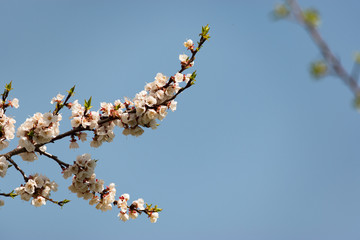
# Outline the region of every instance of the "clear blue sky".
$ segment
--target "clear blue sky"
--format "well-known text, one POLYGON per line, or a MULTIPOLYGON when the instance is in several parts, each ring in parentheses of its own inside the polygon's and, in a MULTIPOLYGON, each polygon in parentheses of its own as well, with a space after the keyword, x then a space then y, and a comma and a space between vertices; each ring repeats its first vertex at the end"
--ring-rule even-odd
MULTIPOLYGON (((72 199, 71 203, 61 209, 51 203, 38 209, 19 199, 5 199, 5 206, 0 209, 1 239, 34 239, 38 236, 46 236, 52 239, 78 238, 171 239, 316 240, 358 240, 360 236, 360 115, 352 106, 352 94, 338 79, 330 77, 318 82, 312 80, 308 73, 309 62, 320 58, 320 54, 303 29, 291 22, 273 22, 268 15, 277 1, 170 1, 13 0, 0 2, 0 70, 1 87, 12 79, 14 89, 11 96, 20 98, 20 108, 7 112, 16 117, 17 127, 29 116, 36 112, 46 112, 52 109, 51 98, 76 84, 76 99, 82 100, 92 95, 94 108, 99 109, 99 102, 134 96, 159 72, 172 76, 179 68, 178 55, 186 52, 182 44, 188 38, 196 40, 202 25, 210 24, 212 37, 199 54, 195 63, 198 76, 196 84, 178 98, 178 111, 169 114, 157 130, 148 130, 140 138, 124 137, 117 130, 115 141, 93 150, 85 143, 76 151, 68 150, 68 139, 47 147, 49 151, 70 164, 80 154, 88 152, 98 160, 96 175, 107 183, 116 182, 118 193, 129 193, 132 201, 142 196, 148 203, 155 203, 164 209, 157 224, 151 224, 146 217, 124 223, 117 220, 117 210, 102 213, 68 191, 69 180, 62 179, 58 165, 45 157, 33 163, 25 163, 18 157, 13 157, 28 174, 39 172, 58 182, 60 190, 51 196, 56 199, 72 199)), ((360 33, 356 27, 360 19, 358 1, 305 1, 298 1, 303 7, 318 7, 322 17, 321 33, 347 69, 351 69, 353 52, 360 49, 360 33)), ((5 178, 0 180, 0 189, 5 192, 22 184, 22 177, 12 167, 5 178)), ((70 129, 68 115, 64 114, 61 131, 70 129)), ((12 147, 16 146, 18 139, 14 139, 12 147)))

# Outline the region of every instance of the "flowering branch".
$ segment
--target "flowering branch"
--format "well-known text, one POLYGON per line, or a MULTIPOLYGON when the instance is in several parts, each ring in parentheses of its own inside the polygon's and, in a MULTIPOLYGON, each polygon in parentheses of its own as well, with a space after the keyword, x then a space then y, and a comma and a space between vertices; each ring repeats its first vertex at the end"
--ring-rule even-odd
MULTIPOLYGON (((177 106, 176 97, 195 83, 196 71, 191 74, 182 74, 185 70, 193 66, 196 55, 204 44, 210 37, 208 33, 210 29, 208 25, 202 28, 200 39, 196 48, 190 39, 183 44, 192 53, 191 58, 184 54, 179 56, 181 70, 169 78, 161 73, 156 74, 155 81, 146 84, 144 90, 136 94, 133 100, 126 98, 122 101, 117 100, 113 103, 101 103, 100 111, 91 111, 91 96, 82 106, 77 100, 70 102, 70 98, 74 95, 75 85, 70 89, 67 96, 59 94, 50 101, 56 105, 53 112, 37 113, 21 124, 17 131, 16 135, 19 139, 18 147, 6 153, 0 155, 0 177, 4 177, 9 166, 9 161, 22 175, 26 184, 20 185, 12 196, 20 195, 22 200, 29 201, 36 207, 44 206, 49 201, 63 207, 70 200, 56 201, 50 198, 51 191, 57 191, 58 185, 47 177, 37 173, 28 177, 10 157, 18 155, 25 161, 32 162, 38 159, 38 155, 43 155, 54 160, 61 168, 64 179, 72 177, 72 183, 68 189, 84 200, 89 200, 89 204, 102 211, 111 210, 113 205, 121 209, 119 215, 120 220, 126 221, 130 218, 135 219, 139 214, 144 213, 149 217, 151 222, 156 222, 162 209, 145 204, 144 200, 140 198, 128 206, 129 194, 122 194, 119 200, 115 200, 116 189, 114 182, 105 188, 103 180, 97 179, 94 171, 97 160, 92 159, 88 153, 78 156, 72 165, 62 161, 56 156, 46 152, 46 145, 70 136, 70 143, 69 148, 80 148, 76 140, 87 141, 87 131, 94 134, 89 146, 98 148, 105 142, 111 142, 115 136, 113 130, 116 126, 122 128, 124 135, 140 136, 144 132, 143 128, 149 128, 156 129, 158 125, 157 120, 161 121, 166 117, 168 110, 175 111, 177 106), (60 134, 59 126, 63 116, 59 113, 64 106, 71 110, 71 123, 72 129, 60 134), (181 87, 184 81, 185 86, 181 87)), ((15 128, 15 119, 5 116, 5 108, 10 107, 18 107, 18 99, 7 100, 12 84, 11 82, 5 86, 0 107, 0 151, 8 146, 8 141, 14 138, 15 128)), ((2 192, 1 196, 11 196, 2 192)), ((4 201, 0 200, 0 206, 4 201)))

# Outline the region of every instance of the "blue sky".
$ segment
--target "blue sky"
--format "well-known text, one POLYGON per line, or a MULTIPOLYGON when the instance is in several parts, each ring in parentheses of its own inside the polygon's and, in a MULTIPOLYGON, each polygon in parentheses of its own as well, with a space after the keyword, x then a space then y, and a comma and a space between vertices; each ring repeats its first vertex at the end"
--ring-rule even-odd
MULTIPOLYGON (((337 79, 332 76, 316 82, 308 74, 309 63, 322 57, 304 30, 291 22, 275 22, 268 16, 276 1, 144 1, 46 0, 21 1, 0 1, 0 77, 2 85, 12 80, 14 89, 10 96, 19 98, 21 108, 7 112, 15 117, 18 126, 36 112, 45 113, 53 108, 49 101, 58 93, 64 93, 76 83, 76 99, 82 101, 92 96, 94 108, 98 110, 100 101, 112 102, 125 96, 132 97, 160 72, 170 76, 179 70, 178 54, 186 53, 183 42, 190 38, 195 41, 203 25, 209 24, 211 38, 197 56, 194 67, 198 74, 196 84, 178 97, 178 110, 170 113, 157 130, 147 130, 140 138, 124 137, 118 130, 114 142, 104 145, 99 149, 91 149, 88 143, 80 145, 79 150, 68 150, 68 139, 48 146, 49 151, 70 164, 78 155, 88 152, 98 161, 96 175, 107 183, 116 182, 118 194, 130 193, 131 201, 141 197, 147 202, 157 204, 164 209, 157 224, 151 224, 146 216, 124 223, 117 220, 117 210, 102 213, 68 191, 69 180, 62 179, 58 165, 45 157, 33 163, 23 162, 18 156, 13 159, 29 174, 39 172, 58 182, 60 190, 51 196, 56 199, 69 199, 73 201, 61 209, 51 203, 38 209, 19 199, 5 199, 5 206, 0 209, 0 228, 4 239, 32 238, 36 234, 54 239, 114 237, 137 239, 242 239, 247 240, 360 239, 360 161, 359 157, 360 115, 352 106, 352 93, 337 79)), ((360 35, 355 26, 359 20, 358 1, 305 1, 298 1, 304 7, 317 7, 322 17, 321 33, 346 68, 351 70, 353 53, 359 49, 360 35)), ((5 178, 0 180, 0 189, 5 192, 22 184, 22 177, 12 167, 5 178)), ((66 112, 60 126, 62 131, 71 129, 66 112)), ((11 146, 15 147, 18 141, 14 139, 11 146)))

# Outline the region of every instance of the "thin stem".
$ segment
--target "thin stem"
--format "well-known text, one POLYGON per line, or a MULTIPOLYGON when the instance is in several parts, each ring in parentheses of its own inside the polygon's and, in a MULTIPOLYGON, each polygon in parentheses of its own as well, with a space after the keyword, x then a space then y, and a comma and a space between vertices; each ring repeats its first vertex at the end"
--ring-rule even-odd
POLYGON ((65 200, 58 202, 60 201, 56 201, 50 198, 46 197, 40 195, 40 196, 49 201, 62 207, 62 206, 70 201, 71 200, 65 200))
POLYGON ((75 89, 75 84, 68 93, 68 94, 65 100, 62 104, 58 103, 57 102, 56 108, 53 113, 53 115, 57 115, 62 108, 67 105, 67 103, 70 98, 73 94, 73 90, 75 89))
POLYGON ((36 152, 40 153, 40 155, 43 155, 56 161, 62 169, 63 170, 69 167, 70 165, 62 161, 56 156, 51 154, 44 151, 42 151, 38 148, 37 147, 36 152))
POLYGON ((9 157, 9 158, 6 159, 21 173, 23 177, 25 182, 29 181, 28 180, 28 178, 22 169, 18 166, 16 162, 9 157))
POLYGON ((0 193, 0 196, 8 197, 12 197, 12 199, 15 195, 16 196, 18 195, 12 192, 10 193, 0 193))

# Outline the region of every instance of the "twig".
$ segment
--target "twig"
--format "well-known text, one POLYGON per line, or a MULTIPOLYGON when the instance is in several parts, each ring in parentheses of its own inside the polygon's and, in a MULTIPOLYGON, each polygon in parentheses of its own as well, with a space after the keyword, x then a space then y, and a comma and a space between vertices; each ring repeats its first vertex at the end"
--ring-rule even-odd
POLYGON ((65 200, 58 202, 60 201, 56 201, 50 198, 46 197, 40 195, 40 196, 49 201, 60 206, 61 207, 62 207, 67 203, 71 201, 66 199, 65 200))
POLYGON ((13 192, 15 191, 10 192, 12 193, 0 193, 0 196, 9 197, 15 198, 14 197, 18 195, 13 192))
POLYGON ((296 0, 287 0, 288 4, 292 10, 293 13, 297 21, 304 26, 309 33, 312 39, 318 47, 321 53, 324 58, 329 64, 334 71, 337 76, 348 86, 355 96, 360 96, 360 89, 358 84, 354 77, 347 73, 347 72, 343 67, 340 62, 331 51, 327 44, 323 39, 318 31, 313 25, 307 24, 302 13, 302 11, 296 0))
POLYGON ((21 173, 23 177, 25 182, 29 181, 28 180, 28 178, 22 169, 18 166, 16 162, 9 157, 9 158, 6 159, 21 173))
POLYGON ((41 155, 43 155, 56 161, 62 169, 63 171, 66 167, 67 169, 70 165, 64 162, 63 162, 56 156, 41 150, 38 148, 37 147, 36 152, 37 152, 41 155))

